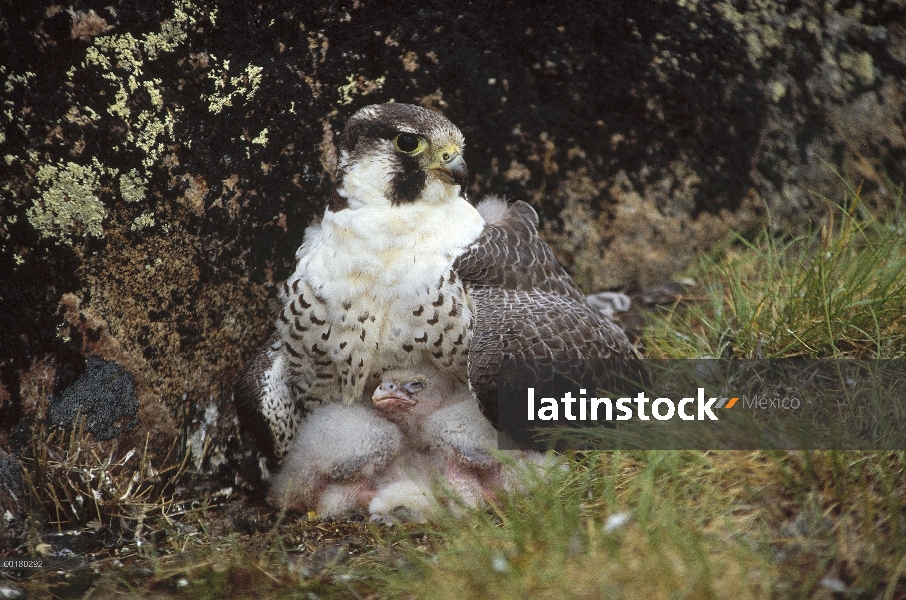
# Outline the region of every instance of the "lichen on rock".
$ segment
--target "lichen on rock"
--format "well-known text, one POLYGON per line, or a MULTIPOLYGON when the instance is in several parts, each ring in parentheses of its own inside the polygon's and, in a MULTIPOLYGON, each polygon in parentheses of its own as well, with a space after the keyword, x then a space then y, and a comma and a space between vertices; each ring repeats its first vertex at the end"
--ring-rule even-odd
MULTIPOLYGON (((239 74, 231 77, 229 73, 231 60, 224 60, 221 65, 221 70, 217 72, 213 70, 207 75, 214 81, 215 91, 206 97, 209 111, 216 114, 221 112, 225 107, 232 106, 234 97, 238 97, 247 101, 252 99, 256 93, 261 82, 263 68, 253 64, 247 64, 239 74)), ((210 56, 211 60, 216 62, 216 57, 210 56)))
POLYGON ((144 199, 147 192, 147 180, 142 177, 135 168, 126 173, 122 174, 119 181, 119 187, 121 196, 126 202, 133 203, 138 202, 144 199))
POLYGON ((137 231, 145 228, 155 226, 154 213, 152 212, 144 212, 133 220, 133 224, 129 227, 131 231, 137 231))
POLYGON ((52 238, 62 243, 71 245, 74 236, 89 235, 98 238, 104 237, 102 223, 108 212, 97 195, 99 187, 99 177, 107 171, 95 158, 92 165, 86 166, 71 162, 44 165, 39 168, 37 174, 37 183, 41 191, 39 197, 27 212, 29 221, 43 238, 52 238))

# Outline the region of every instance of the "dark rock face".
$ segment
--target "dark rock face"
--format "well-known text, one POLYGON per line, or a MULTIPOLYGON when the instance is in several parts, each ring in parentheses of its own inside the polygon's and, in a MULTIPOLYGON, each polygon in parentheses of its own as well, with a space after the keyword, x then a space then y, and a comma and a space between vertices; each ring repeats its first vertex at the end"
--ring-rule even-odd
POLYGON ((820 194, 839 200, 841 185, 824 161, 863 185, 866 201, 881 207, 891 196, 890 183, 906 180, 906 6, 897 2, 766 2, 669 0, 640 4, 628 1, 519 3, 341 2, 193 2, 189 0, 78 0, 69 4, 0 0, 0 179, 0 445, 16 454, 28 440, 29 423, 96 369, 85 357, 117 363, 134 379, 139 421, 132 432, 108 442, 131 447, 149 437, 164 448, 185 429, 195 456, 213 438, 203 469, 224 471, 240 450, 230 400, 237 373, 273 327, 277 283, 289 275, 295 250, 329 198, 337 135, 347 117, 364 105, 384 101, 418 102, 444 112, 465 133, 473 201, 490 192, 528 201, 541 213, 545 237, 587 292, 665 281, 732 228, 745 229, 768 215, 777 226, 799 227, 822 216, 820 194))
POLYGON ((71 426, 77 417, 85 417, 85 427, 99 440, 109 440, 117 438, 122 433, 132 431, 138 423, 138 413, 139 401, 135 393, 135 380, 123 367, 114 362, 103 360, 96 356, 88 357, 86 369, 79 379, 58 396, 51 397, 48 409, 48 422, 54 426, 71 426))
POLYGON ((14 547, 17 541, 24 533, 24 515, 23 508, 27 506, 21 466, 17 460, 2 450, 0 450, 0 547, 7 548, 14 547))

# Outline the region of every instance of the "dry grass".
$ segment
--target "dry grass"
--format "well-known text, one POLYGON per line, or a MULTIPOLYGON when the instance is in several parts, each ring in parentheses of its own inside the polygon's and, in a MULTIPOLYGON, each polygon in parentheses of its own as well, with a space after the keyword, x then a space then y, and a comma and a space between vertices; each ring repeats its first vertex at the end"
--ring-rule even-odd
MULTIPOLYGON (((146 517, 166 513, 175 505, 175 488, 188 471, 188 456, 168 467, 157 468, 151 464, 148 438, 142 449, 132 449, 117 457, 113 452, 101 453, 101 445, 86 432, 84 418, 76 418, 76 427, 55 430, 48 434, 42 428, 32 436, 31 452, 23 460, 24 483, 30 495, 32 513, 47 515, 47 524, 57 529, 114 523, 118 521, 128 521, 140 528, 146 517)), ((163 464, 171 464, 170 457, 176 454, 175 442, 164 457, 163 464)))

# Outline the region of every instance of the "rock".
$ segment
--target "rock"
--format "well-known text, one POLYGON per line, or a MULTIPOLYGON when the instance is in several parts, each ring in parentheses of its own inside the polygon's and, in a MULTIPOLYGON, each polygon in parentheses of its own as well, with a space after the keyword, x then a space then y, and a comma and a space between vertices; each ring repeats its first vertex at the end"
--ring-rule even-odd
POLYGON ((86 370, 78 380, 64 391, 60 396, 52 397, 48 409, 48 419, 51 424, 57 426, 71 426, 77 417, 84 417, 87 429, 99 440, 109 440, 118 437, 120 433, 132 431, 138 423, 138 411, 139 401, 135 394, 135 380, 124 368, 112 361, 105 361, 95 356, 88 357, 86 370))
POLYGON ((0 547, 7 548, 14 548, 18 545, 25 532, 25 525, 24 521, 28 505, 23 480, 21 464, 14 458, 0 449, 0 547))

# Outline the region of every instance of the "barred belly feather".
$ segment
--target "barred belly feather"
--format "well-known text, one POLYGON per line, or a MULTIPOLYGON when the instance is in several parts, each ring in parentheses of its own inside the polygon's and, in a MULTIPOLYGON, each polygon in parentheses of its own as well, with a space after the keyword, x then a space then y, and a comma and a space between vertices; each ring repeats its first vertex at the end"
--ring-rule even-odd
POLYGON ((418 205, 380 209, 368 207, 326 214, 320 228, 312 231, 294 274, 285 283, 282 291, 283 309, 278 320, 278 332, 286 350, 288 382, 297 398, 309 401, 340 401, 349 404, 369 395, 385 369, 426 364, 455 373, 465 382, 467 351, 474 313, 461 281, 451 271, 452 262, 480 233, 485 222, 466 200, 451 198, 444 210, 418 205))

